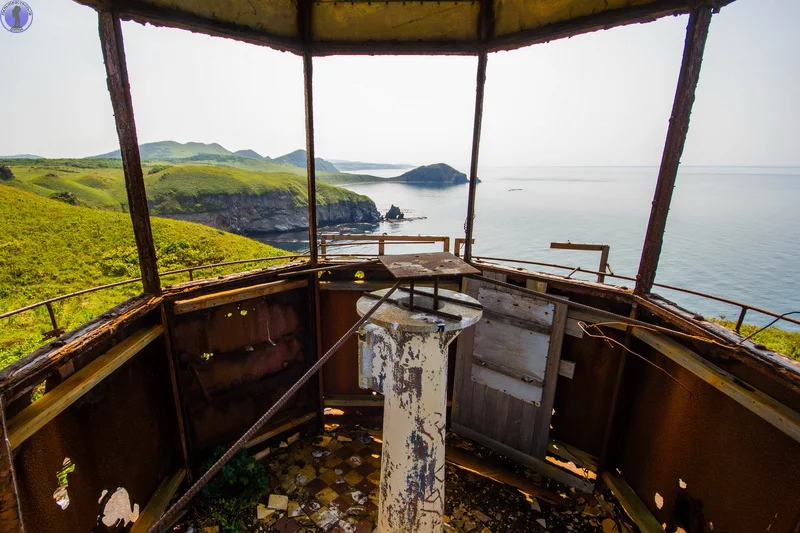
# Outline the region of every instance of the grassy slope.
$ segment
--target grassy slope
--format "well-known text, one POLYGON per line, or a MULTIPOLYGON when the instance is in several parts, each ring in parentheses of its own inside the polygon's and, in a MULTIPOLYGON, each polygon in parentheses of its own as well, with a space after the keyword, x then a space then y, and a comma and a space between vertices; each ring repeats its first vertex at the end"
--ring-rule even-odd
MULTIPOLYGON (((753 342, 762 344, 771 350, 782 354, 800 362, 800 332, 791 332, 772 327, 752 337, 753 342)), ((746 337, 757 331, 761 327, 745 324, 741 326, 741 334, 746 337)), ((709 320, 732 330, 735 329, 736 322, 719 319, 711 318, 709 320)))
MULTIPOLYGON (((68 205, 0 184, 0 283, 0 313, 55 296, 124 279, 138 277, 138 263, 130 218, 125 214, 68 205)), ((248 258, 282 255, 282 251, 249 239, 197 224, 153 218, 152 225, 161 270, 248 258)), ((25 355, 42 343, 42 333, 51 329, 46 309, 42 307, 10 318, 0 320, 0 368, 25 355)), ((94 293, 54 304, 59 326, 70 330, 123 300, 142 291, 138 283, 94 293)), ((234 266, 227 269, 204 270, 201 275, 215 275, 248 267, 234 266)), ((186 273, 163 280, 164 284, 188 280, 186 273)))
MULTIPOLYGON (((293 174, 253 172, 230 167, 188 165, 184 166, 174 166, 147 176, 145 180, 149 198, 153 201, 155 213, 161 212, 167 213, 185 210, 168 203, 171 197, 181 198, 183 206, 188 201, 197 200, 197 210, 202 211, 206 209, 202 204, 202 196, 209 195, 240 194, 254 196, 276 191, 281 191, 291 196, 295 206, 306 206, 308 198, 306 179, 293 174)), ((319 206, 346 201, 364 202, 369 200, 364 196, 320 182, 317 188, 317 201, 319 206)))
MULTIPOLYGON (((296 206, 307 206, 307 183, 302 170, 243 158, 219 158, 174 163, 157 161, 143 165, 149 200, 153 201, 153 214, 199 211, 207 209, 199 197, 205 194, 240 194, 255 195, 273 191, 283 191, 290 195, 296 206), (228 166, 228 159, 234 161, 238 166, 228 166), (174 199, 180 199, 182 206, 174 199)), ((83 206, 119 211, 127 201, 121 164, 117 160, 85 159, 81 160, 16 160, 4 162, 14 171, 15 179, 5 184, 45 196, 66 192, 72 193, 83 206)), ((366 202, 367 197, 324 183, 319 183, 317 193, 319 206, 342 201, 366 202)))

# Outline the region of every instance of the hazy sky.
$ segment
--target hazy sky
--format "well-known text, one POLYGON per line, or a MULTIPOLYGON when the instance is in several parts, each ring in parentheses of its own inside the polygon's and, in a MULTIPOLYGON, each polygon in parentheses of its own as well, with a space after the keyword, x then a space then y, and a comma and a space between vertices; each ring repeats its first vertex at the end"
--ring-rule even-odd
MULTIPOLYGON (((490 56, 481 155, 483 165, 654 165, 659 163, 683 47, 687 17, 673 17, 649 24, 625 27, 490 56)), ((140 143, 164 140, 217 142, 232 150, 251 148, 264 155, 276 156, 304 146, 302 66, 300 57, 238 42, 125 22, 123 28, 140 143)), ((421 164, 443 161, 463 168, 469 161, 474 102, 476 57, 340 57, 315 59, 315 106, 318 155, 324 157, 421 164)), ((800 165, 800 36, 795 29, 800 13, 799 0, 739 0, 714 16, 683 163, 695 165, 800 165)), ((48 157, 82 157, 116 149, 117 141, 93 10, 66 0, 29 0, 35 16, 31 28, 21 35, 0 30, 0 154, 33 153, 48 157)))

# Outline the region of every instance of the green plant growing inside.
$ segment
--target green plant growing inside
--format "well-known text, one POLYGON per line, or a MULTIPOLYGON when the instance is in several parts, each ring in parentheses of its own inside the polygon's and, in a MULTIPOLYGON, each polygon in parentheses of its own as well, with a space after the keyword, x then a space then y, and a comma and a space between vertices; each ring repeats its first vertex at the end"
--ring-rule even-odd
MULTIPOLYGON (((208 511, 220 527, 221 531, 234 532, 242 531, 245 527, 245 517, 256 501, 269 485, 269 480, 264 466, 249 455, 245 451, 241 451, 230 460, 206 486, 203 491, 204 500, 208 511)), ((223 447, 217 447, 203 467, 204 472, 210 469, 213 465, 227 450, 223 447)))

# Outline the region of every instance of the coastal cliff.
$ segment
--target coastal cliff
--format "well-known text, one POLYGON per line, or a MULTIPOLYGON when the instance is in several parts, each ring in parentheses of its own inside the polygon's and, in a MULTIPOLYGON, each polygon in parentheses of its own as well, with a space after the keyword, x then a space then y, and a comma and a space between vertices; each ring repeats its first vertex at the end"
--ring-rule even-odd
MULTIPOLYGON (((191 211, 171 212, 163 212, 156 207, 155 210, 160 216, 199 223, 238 234, 281 232, 303 229, 308 227, 308 204, 296 205, 294 196, 281 190, 257 195, 227 194, 204 195, 199 197, 201 208, 195 203, 191 211)), ((323 226, 343 223, 378 222, 380 215, 373 201, 364 196, 353 194, 355 198, 343 199, 334 202, 318 205, 317 216, 319 225, 323 226)))

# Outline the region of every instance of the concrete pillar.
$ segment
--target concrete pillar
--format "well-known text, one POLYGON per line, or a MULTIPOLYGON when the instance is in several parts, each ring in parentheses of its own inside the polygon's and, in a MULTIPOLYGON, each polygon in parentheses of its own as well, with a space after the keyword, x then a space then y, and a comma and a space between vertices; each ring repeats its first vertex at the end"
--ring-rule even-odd
MULTIPOLYGON (((439 311, 463 317, 460 321, 438 317, 419 310, 409 310, 387 303, 377 310, 361 331, 361 385, 384 394, 384 419, 378 533, 440 533, 443 528, 445 453, 445 437, 448 346, 462 330, 474 324, 480 319, 482 312, 479 308, 463 306, 453 300, 439 303, 439 311)), ((356 305, 361 316, 375 304, 375 298, 362 297, 356 305)), ((478 302, 466 295, 442 289, 439 295, 456 300, 478 302)), ((432 299, 416 293, 414 304, 431 307, 432 299)), ((407 301, 409 295, 397 292, 395 298, 407 301)), ((382 297, 386 289, 372 294, 382 297)))

